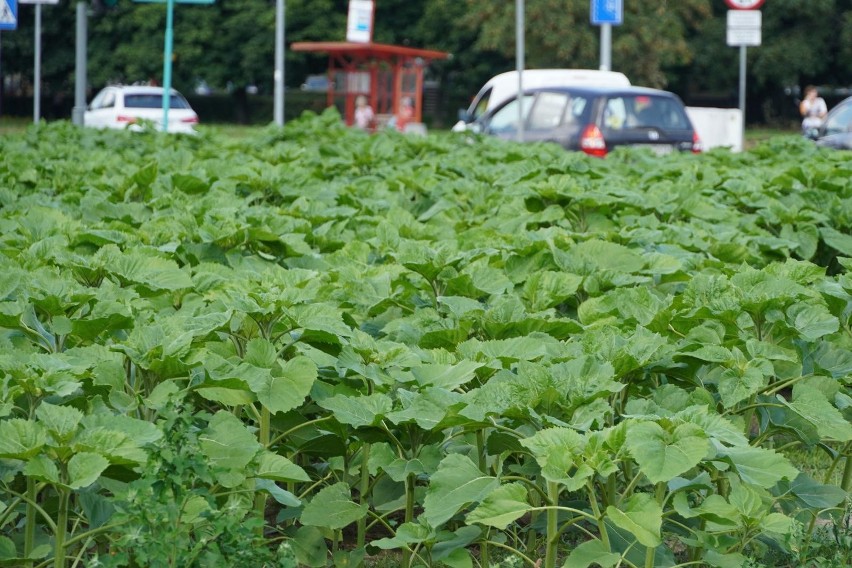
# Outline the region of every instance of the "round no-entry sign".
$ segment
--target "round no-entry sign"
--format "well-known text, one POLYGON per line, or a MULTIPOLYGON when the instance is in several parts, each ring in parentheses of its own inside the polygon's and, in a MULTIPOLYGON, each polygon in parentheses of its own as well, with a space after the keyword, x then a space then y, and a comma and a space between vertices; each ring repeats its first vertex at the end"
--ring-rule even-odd
POLYGON ((731 9, 740 10, 751 10, 759 8, 763 4, 765 0, 725 0, 725 2, 731 9))

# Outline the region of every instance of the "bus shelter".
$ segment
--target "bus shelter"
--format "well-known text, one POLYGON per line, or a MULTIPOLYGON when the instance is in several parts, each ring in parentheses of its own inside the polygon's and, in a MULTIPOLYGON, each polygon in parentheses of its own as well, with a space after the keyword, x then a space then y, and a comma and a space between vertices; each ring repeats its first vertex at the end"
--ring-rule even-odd
POLYGON ((347 42, 298 42, 291 44, 292 51, 327 53, 329 57, 327 102, 328 106, 334 106, 336 96, 344 99, 344 118, 348 126, 354 123, 355 99, 360 95, 365 95, 378 117, 396 115, 403 99, 409 97, 414 105, 414 122, 422 122, 423 94, 423 78, 424 70, 432 60, 446 59, 451 55, 445 52, 369 42, 365 43, 347 42))

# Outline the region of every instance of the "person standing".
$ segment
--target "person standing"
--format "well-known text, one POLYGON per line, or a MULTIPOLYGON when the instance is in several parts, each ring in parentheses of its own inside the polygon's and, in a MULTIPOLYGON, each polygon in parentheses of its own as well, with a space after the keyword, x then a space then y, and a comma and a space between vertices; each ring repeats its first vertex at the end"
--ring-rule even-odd
POLYGON ((368 104, 367 99, 364 95, 359 95, 356 99, 356 106, 354 114, 355 126, 363 130, 372 131, 375 125, 375 115, 372 107, 368 104))
POLYGON ((810 135, 822 125, 823 120, 827 114, 828 110, 825 100, 819 96, 817 88, 812 85, 805 87, 804 97, 799 106, 800 113, 803 118, 802 123, 802 130, 805 135, 810 135))
POLYGON ((409 97, 404 97, 400 103, 400 108, 395 123, 397 130, 405 133, 407 125, 413 121, 414 117, 414 107, 412 99, 409 97))

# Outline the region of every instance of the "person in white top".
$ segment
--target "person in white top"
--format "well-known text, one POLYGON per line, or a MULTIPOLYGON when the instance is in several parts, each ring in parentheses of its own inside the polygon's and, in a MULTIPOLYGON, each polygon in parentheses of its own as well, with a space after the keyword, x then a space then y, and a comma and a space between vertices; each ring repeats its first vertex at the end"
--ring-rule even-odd
POLYGON ((372 130, 375 122, 375 115, 373 110, 367 102, 367 98, 360 94, 356 99, 356 108, 354 114, 355 126, 363 130, 372 130))
POLYGON ((803 133, 807 135, 811 134, 822 125, 823 120, 827 114, 828 110, 824 99, 818 96, 818 91, 815 86, 810 85, 805 88, 804 97, 799 106, 800 113, 803 117, 802 126, 803 133))

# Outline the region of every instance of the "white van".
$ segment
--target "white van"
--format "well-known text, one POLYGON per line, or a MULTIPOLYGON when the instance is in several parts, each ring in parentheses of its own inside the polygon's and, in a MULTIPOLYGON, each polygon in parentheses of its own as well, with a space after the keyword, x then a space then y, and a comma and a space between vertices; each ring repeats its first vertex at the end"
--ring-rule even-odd
MULTIPOLYGON (((630 80, 623 74, 619 72, 584 69, 531 69, 523 71, 523 89, 545 87, 572 86, 631 86, 630 80)), ((495 76, 486 83, 474 98, 469 108, 459 112, 459 122, 453 127, 453 131, 463 131, 486 112, 494 108, 518 93, 518 71, 508 71, 495 76)))

